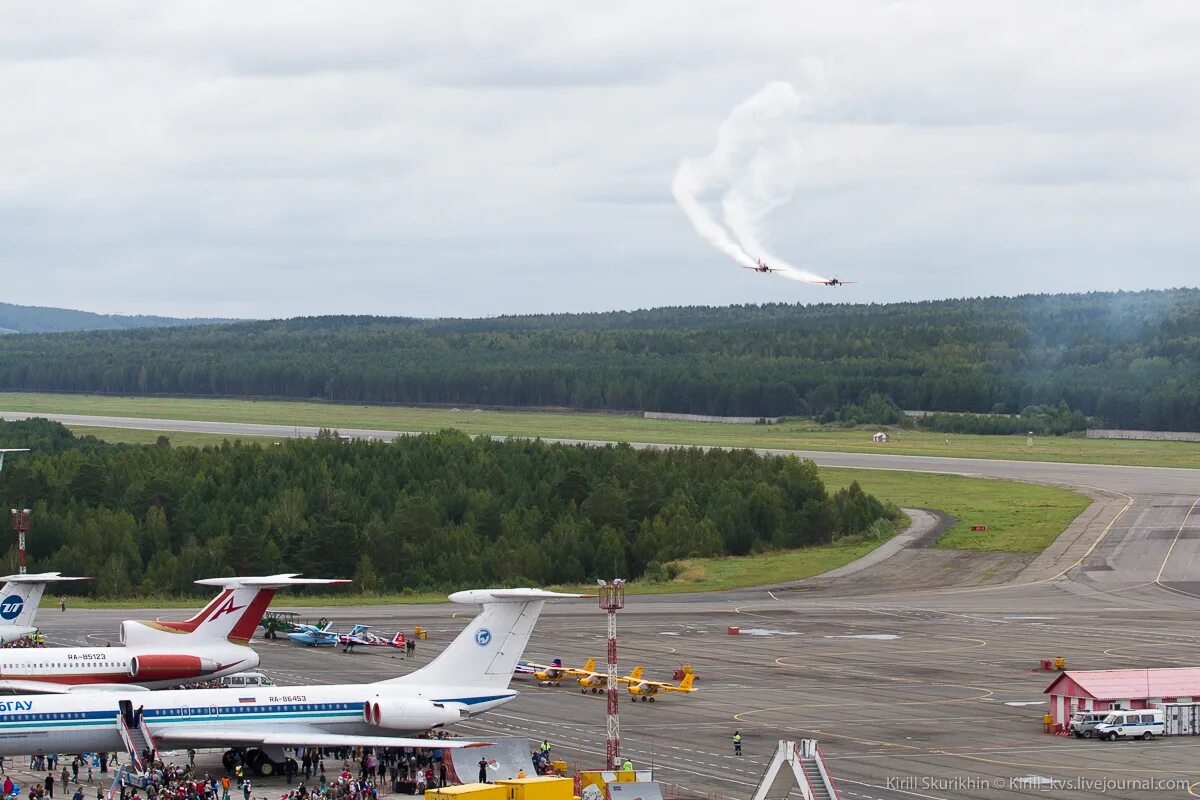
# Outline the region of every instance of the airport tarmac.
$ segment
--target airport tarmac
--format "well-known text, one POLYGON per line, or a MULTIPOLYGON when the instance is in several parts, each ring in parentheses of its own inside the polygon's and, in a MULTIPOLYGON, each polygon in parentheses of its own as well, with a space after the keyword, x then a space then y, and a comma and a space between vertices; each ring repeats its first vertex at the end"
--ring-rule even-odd
MULTIPOLYGON (((1186 790, 1144 791, 1131 781, 1200 781, 1200 738, 1104 743, 1047 735, 1040 724, 1051 674, 1032 671, 1042 659, 1064 657, 1069 668, 1090 669, 1200 664, 1200 634, 1194 623, 1196 609, 1155 604, 1146 595, 1076 592, 1069 582, 1010 590, 1002 588, 914 593, 881 601, 814 589, 749 590, 723 595, 629 598, 619 618, 621 669, 643 664, 651 678, 668 680, 677 666, 691 663, 699 677, 695 695, 662 697, 653 704, 622 697, 622 747, 638 767, 654 767, 658 778, 696 793, 748 798, 779 738, 817 738, 845 798, 982 798, 1047 795, 1045 781, 1112 781, 1105 797, 1188 797, 1186 790), (745 737, 744 757, 735 758, 730 739, 735 729, 745 737)), ((341 628, 363 621, 382 634, 423 624, 431 632, 411 661, 384 648, 347 653, 277 642, 257 641, 265 671, 281 684, 363 682, 401 675, 429 661, 465 624, 473 608, 447 605, 313 608, 304 615, 332 617, 341 628)), ((555 688, 517 679, 521 694, 514 702, 456 728, 462 735, 481 738, 511 735, 550 739, 557 756, 583 767, 600 765, 604 751, 605 696, 582 693, 567 681, 555 688)), ((559 656, 570 665, 604 655, 604 617, 590 600, 556 602, 542 615, 525 657, 545 661, 559 656)), ((96 643, 95 631, 114 631, 128 610, 45 610, 38 620, 55 643, 96 643)), ((1099 784, 1085 783, 1077 790, 1055 788, 1052 797, 1097 797, 1099 784)))
MULTIPOLYGON (((622 745, 637 767, 654 766, 658 778, 692 793, 749 798, 779 738, 817 738, 844 798, 862 800, 1031 796, 1149 798, 1200 796, 1200 737, 1108 743, 1046 735, 1040 723, 1052 674, 1032 671, 1041 660, 1062 656, 1073 670, 1200 665, 1200 470, 806 452, 820 465, 917 470, 1052 483, 1087 491, 1096 501, 1042 557, 1017 564, 967 564, 939 550, 910 548, 844 577, 718 594, 630 597, 620 619, 622 672, 641 662, 650 678, 665 679, 683 662, 696 668, 698 693, 635 703, 622 694, 622 745), (730 739, 736 729, 745 737, 745 756, 736 759, 730 739)), ((361 682, 399 675, 428 661, 465 623, 471 609, 448 605, 309 609, 306 616, 329 616, 342 628, 363 621, 383 635, 422 624, 431 631, 412 662, 388 651, 313 650, 281 642, 260 642, 264 670, 281 683, 361 682)), ((599 766, 604 754, 604 699, 566 684, 552 689, 517 680, 523 694, 511 703, 457 728, 463 735, 546 737, 573 766, 599 766)), ((604 656, 604 618, 588 600, 548 606, 524 656, 533 661, 560 657, 569 665, 604 656)), ((92 631, 112 632, 129 611, 46 611, 37 620, 56 643, 97 641, 92 631)), ((237 424, 169 422, 221 426, 221 432, 237 433, 237 424)), ((87 424, 125 424, 119 419, 88 418, 87 424)))

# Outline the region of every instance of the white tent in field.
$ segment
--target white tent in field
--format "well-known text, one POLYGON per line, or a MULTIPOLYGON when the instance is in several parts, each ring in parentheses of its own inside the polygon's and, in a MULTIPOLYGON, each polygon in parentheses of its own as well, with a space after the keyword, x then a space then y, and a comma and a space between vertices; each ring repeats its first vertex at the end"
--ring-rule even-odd
POLYGON ((873 442, 878 443, 886 443, 889 439, 887 432, 877 432, 873 437, 873 442))

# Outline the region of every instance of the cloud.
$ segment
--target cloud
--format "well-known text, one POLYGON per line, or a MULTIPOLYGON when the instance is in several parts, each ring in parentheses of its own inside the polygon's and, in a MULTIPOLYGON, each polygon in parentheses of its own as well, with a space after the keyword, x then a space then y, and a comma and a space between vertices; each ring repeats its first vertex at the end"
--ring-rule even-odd
POLYGON ((7 106, 0 130, 0 272, 12 301, 151 313, 276 316, 301 313, 475 314, 829 298, 829 293, 752 276, 703 246, 670 200, 670 176, 681 157, 710 150, 717 125, 733 106, 772 79, 811 88, 809 117, 799 132, 807 160, 793 199, 767 219, 772 247, 789 260, 863 281, 838 299, 881 300, 924 296, 1191 284, 1199 250, 1196 134, 1200 134, 1200 8, 1191 3, 877 2, 617 2, 594 7, 552 3, 285 2, 177 4, 116 0, 61 8, 33 2, 11 4, 0 24, 0 88, 7 106))

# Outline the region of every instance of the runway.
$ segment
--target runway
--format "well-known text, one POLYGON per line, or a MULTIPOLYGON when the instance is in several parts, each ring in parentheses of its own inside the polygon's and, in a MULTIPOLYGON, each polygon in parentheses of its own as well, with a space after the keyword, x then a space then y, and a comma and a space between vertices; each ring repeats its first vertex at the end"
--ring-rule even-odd
MULTIPOLYGON (((901 548, 896 555, 839 577, 720 594, 630 597, 620 619, 622 670, 641 662, 652 678, 667 679, 679 664, 692 663, 698 676, 696 695, 622 704, 622 751, 689 793, 748 798, 779 738, 817 737, 844 797, 856 800, 1032 796, 1149 798, 1188 797, 1187 783, 1200 781, 1200 738, 1104 743, 1051 736, 1043 733, 1044 691, 1053 675, 1032 671, 1041 660, 1062 656, 1071 669, 1200 665, 1200 470, 810 452, 795 453, 823 466, 914 470, 1049 483, 1081 489, 1098 499, 1046 554, 999 583, 967 581, 936 553, 901 548), (745 737, 745 757, 736 759, 729 740, 736 729, 745 737), (737 637, 725 633, 731 624, 743 629, 737 637)), ((449 605, 306 609, 306 616, 330 616, 341 629, 363 621, 382 634, 419 624, 432 630, 412 663, 388 653, 312 650, 277 642, 259 642, 264 669, 282 683, 362 682, 394 676, 424 663, 464 625, 470 609, 449 605)), ((580 766, 598 765, 604 750, 604 699, 569 686, 547 688, 517 683, 523 694, 504 707, 458 727, 464 735, 480 737, 515 734, 549 738, 559 755, 580 766)), ((525 657, 576 664, 604 654, 604 618, 590 602, 550 606, 539 622, 525 657)), ((58 416, 71 424, 277 436, 307 435, 303 427, 58 416)), ((112 632, 129 611, 45 611, 37 620, 56 642, 82 642, 94 631, 112 632)), ((383 440, 397 432, 341 431, 383 440)))

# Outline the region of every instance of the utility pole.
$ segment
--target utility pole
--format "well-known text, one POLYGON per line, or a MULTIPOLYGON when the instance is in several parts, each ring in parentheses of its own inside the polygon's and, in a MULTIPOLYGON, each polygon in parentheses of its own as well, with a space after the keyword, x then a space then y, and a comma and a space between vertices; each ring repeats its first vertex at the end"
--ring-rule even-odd
POLYGON ((607 674, 607 732, 606 753, 609 769, 617 770, 621 767, 618 704, 617 641, 616 612, 624 606, 624 579, 615 578, 610 582, 599 580, 599 607, 607 612, 608 655, 607 674))

